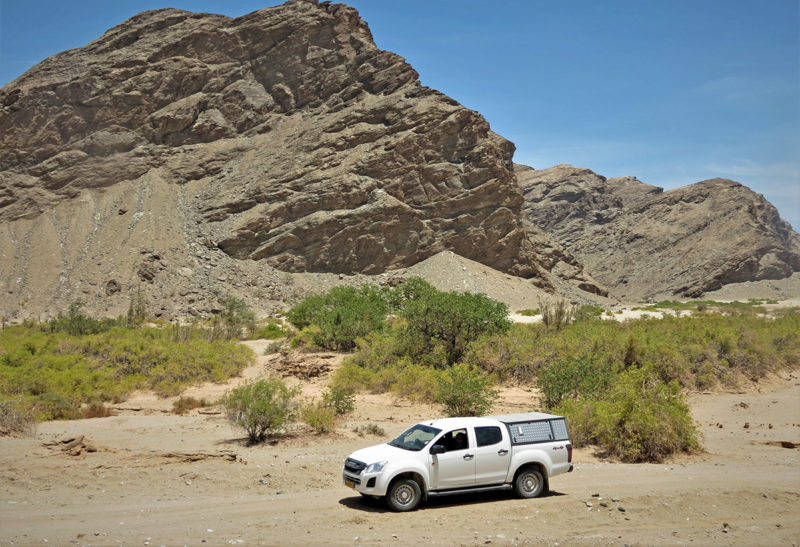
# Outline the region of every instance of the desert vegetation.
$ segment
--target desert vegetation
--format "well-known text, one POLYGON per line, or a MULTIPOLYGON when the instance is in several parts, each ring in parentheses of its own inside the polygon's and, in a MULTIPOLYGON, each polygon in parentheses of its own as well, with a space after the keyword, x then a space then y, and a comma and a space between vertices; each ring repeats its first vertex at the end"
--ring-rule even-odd
POLYGON ((252 350, 236 342, 211 336, 214 327, 177 330, 173 327, 144 326, 140 320, 129 315, 116 319, 94 319, 81 314, 79 304, 74 304, 66 314, 44 323, 28 321, 20 325, 8 326, 0 331, 0 401, 14 401, 5 405, 9 410, 41 420, 97 416, 104 402, 120 402, 135 389, 150 389, 163 396, 177 395, 187 386, 205 381, 222 381, 238 373, 253 360, 252 350))
POLYGON ((297 397, 300 393, 298 388, 289 388, 282 380, 275 378, 269 378, 249 383, 231 390, 221 401, 229 421, 245 430, 251 443, 259 442, 279 432, 294 416, 298 408, 297 397))
MULTIPOLYGON (((574 444, 597 446, 598 453, 631 462, 658 461, 674 453, 696 451, 702 443, 686 403, 687 391, 735 388, 800 364, 800 314, 796 308, 766 314, 763 300, 740 303, 657 303, 651 310, 688 310, 692 313, 621 322, 602 320, 604 309, 594 306, 575 306, 562 301, 540 302, 543 323, 511 325, 506 306, 483 295, 439 291, 415 277, 395 287, 339 287, 323 294, 311 295, 285 313, 295 332, 276 317, 258 322, 241 300, 223 297, 221 313, 209 321, 180 325, 145 325, 143 308, 134 302, 128 314, 117 319, 93 319, 83 315, 77 302, 63 315, 45 323, 29 322, 0 330, 0 398, 4 431, 29 431, 37 420, 109 415, 108 402, 121 400, 134 389, 148 388, 162 395, 176 395, 191 383, 221 381, 239 373, 254 355, 236 339, 255 336, 283 344, 350 352, 321 397, 300 400, 299 393, 276 378, 253 382, 229 392, 220 402, 231 422, 244 429, 252 443, 277 434, 291 420, 303 420, 316 434, 332 432, 340 416, 353 410, 357 391, 392 394, 412 401, 438 404, 445 415, 478 415, 490 413, 497 398, 497 383, 537 388, 530 407, 568 416, 574 444)), ((211 403, 181 397, 172 409, 177 414, 211 403)))
MULTIPOLYGON (((541 410, 567 415, 576 445, 596 445, 600 453, 630 462, 659 461, 674 453, 695 451, 702 443, 686 403, 686 391, 729 388, 756 381, 770 373, 800 365, 800 316, 795 309, 766 318, 760 301, 735 304, 702 303, 691 308, 676 304, 673 308, 692 310, 692 315, 633 320, 622 322, 601 320, 604 310, 595 306, 573 306, 563 301, 541 302, 543 323, 510 325, 505 319, 506 307, 483 296, 437 291, 419 279, 394 289, 362 289, 362 293, 384 302, 373 309, 386 309, 391 315, 374 320, 375 329, 363 329, 352 341, 354 351, 331 381, 336 388, 391 393, 411 400, 438 403, 447 415, 477 415, 489 412, 496 395, 495 382, 535 387, 539 389, 541 410)), ((323 327, 312 320, 297 326, 311 333, 323 327)), ((336 321, 324 327, 337 329, 336 321)), ((307 300, 298 307, 310 306, 307 300)))

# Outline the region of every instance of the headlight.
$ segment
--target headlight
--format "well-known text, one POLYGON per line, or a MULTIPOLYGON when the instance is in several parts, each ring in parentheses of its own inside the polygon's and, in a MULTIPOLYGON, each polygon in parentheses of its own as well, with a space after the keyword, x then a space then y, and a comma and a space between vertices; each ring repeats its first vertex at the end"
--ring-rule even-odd
POLYGON ((381 472, 384 467, 387 463, 387 461, 380 461, 382 462, 377 462, 369 464, 365 469, 364 474, 376 473, 381 472))

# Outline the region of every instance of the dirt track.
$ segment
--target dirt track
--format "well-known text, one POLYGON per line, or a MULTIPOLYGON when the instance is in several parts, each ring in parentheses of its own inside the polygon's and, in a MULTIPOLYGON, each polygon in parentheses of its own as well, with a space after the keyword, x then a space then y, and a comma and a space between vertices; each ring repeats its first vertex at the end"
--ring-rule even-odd
MULTIPOLYGON (((629 465, 597 460, 589 450, 575 450, 576 471, 551 480, 552 495, 534 500, 521 500, 499 493, 439 499, 410 514, 389 513, 383 505, 365 500, 341 484, 342 460, 354 449, 386 440, 417 420, 437 415, 436 409, 375 396, 360 396, 355 410, 333 434, 319 437, 299 428, 274 445, 248 447, 220 414, 173 415, 162 412, 171 402, 142 396, 123 405, 120 416, 40 425, 36 439, 0 438, 0 544, 102 545, 357 544, 530 544, 589 545, 684 544, 793 545, 800 540, 800 458, 797 448, 783 447, 800 443, 800 378, 786 375, 743 394, 699 394, 691 397, 692 408, 705 436, 706 453, 661 464, 629 465), (352 429, 371 423, 382 426, 385 437, 360 436, 352 429), (60 440, 85 436, 68 450, 60 440)), ((532 395, 523 390, 507 390, 500 411, 526 410, 532 395)), ((318 392, 321 380, 306 385, 306 393, 318 392)))

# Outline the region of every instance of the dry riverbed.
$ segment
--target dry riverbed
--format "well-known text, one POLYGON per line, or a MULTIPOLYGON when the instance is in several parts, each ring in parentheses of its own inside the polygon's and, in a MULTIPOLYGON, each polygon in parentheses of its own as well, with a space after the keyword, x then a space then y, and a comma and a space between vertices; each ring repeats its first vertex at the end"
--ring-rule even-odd
MULTIPOLYGON (((439 415, 436 408, 371 395, 358 396, 356 412, 346 416, 334 434, 318 436, 303 428, 293 429, 274 444, 247 446, 241 432, 232 429, 218 409, 209 408, 182 417, 168 413, 172 401, 141 394, 120 405, 117 417, 40 424, 35 438, 0 438, 0 545, 253 545, 484 544, 617 545, 792 545, 800 541, 800 378, 786 373, 736 393, 693 394, 689 400, 705 438, 705 452, 658 464, 632 465, 600 460, 589 449, 575 450, 576 471, 551 480, 552 494, 535 500, 518 500, 506 492, 438 499, 409 514, 390 513, 382 504, 368 501, 340 483, 343 459, 354 449, 388 440, 415 421, 439 415), (354 430, 374 423, 386 432, 381 437, 354 430)), ((532 392, 507 388, 498 412, 531 410, 535 404, 532 392)), ((307 395, 319 394, 327 373, 338 364, 339 356, 313 355, 322 375, 301 382, 307 395)), ((271 372, 275 362, 262 356, 246 376, 254 377, 271 372)), ((203 386, 188 394, 215 398, 229 386, 203 386)))

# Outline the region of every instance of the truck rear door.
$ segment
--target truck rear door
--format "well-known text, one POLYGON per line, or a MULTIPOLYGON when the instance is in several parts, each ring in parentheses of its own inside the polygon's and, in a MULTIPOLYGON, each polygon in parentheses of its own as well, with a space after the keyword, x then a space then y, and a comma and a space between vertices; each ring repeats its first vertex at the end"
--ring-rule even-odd
POLYGON ((474 429, 476 442, 476 446, 474 450, 476 462, 476 481, 478 485, 498 483, 503 483, 507 475, 510 463, 510 440, 506 427, 492 426, 476 426, 474 429))

